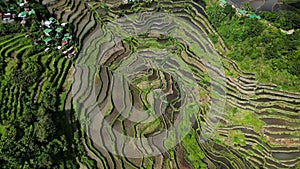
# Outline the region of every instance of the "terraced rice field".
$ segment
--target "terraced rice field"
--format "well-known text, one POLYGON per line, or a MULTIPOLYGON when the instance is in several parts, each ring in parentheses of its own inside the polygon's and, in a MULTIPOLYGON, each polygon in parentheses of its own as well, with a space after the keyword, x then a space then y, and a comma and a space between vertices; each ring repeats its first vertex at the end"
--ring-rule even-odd
MULTIPOLYGON (((2 61, 0 67, 0 71, 6 72, 1 76, 0 99, 1 125, 0 126, 1 132, 7 132, 7 128, 14 130, 14 127, 9 125, 9 119, 17 119, 21 121, 20 117, 25 114, 29 106, 36 106, 28 104, 32 101, 37 104, 43 103, 47 91, 52 85, 61 88, 64 82, 65 77, 68 73, 69 69, 71 65, 71 61, 67 60, 62 56, 55 52, 46 54, 43 49, 38 52, 31 55, 27 55, 30 50, 35 46, 33 43, 33 39, 24 37, 27 34, 14 34, 0 37, 0 58, 2 61), (20 71, 20 67, 24 68, 25 72, 20 71), (28 103, 24 101, 29 100, 28 103)), ((33 123, 28 132, 30 135, 34 135, 36 130, 33 123)), ((26 124, 26 120, 31 120, 32 116, 25 116, 29 119, 23 119, 25 123, 18 123, 18 125, 23 126, 26 124)), ((4 141, 3 145, 7 145, 8 143, 4 141)))
MULTIPOLYGON (((44 73, 40 78, 39 76, 37 81, 33 84, 34 88, 30 92, 36 93, 38 91, 34 89, 40 89, 43 85, 43 83, 51 83, 55 85, 62 86, 66 75, 67 75, 69 67, 71 66, 71 62, 66 60, 60 55, 54 52, 47 55, 45 52, 36 53, 30 57, 24 58, 23 54, 27 52, 28 49, 34 46, 31 39, 25 38, 25 34, 15 34, 14 36, 10 35, 1 37, 0 49, 0 53, 1 59, 3 59, 8 65, 6 69, 8 69, 11 67, 15 67, 19 65, 22 59, 26 63, 27 61, 38 62, 42 66, 37 69, 42 69, 44 73)), ((1 85, 5 90, 5 84, 1 85)), ((12 90, 15 86, 11 86, 12 90)), ((38 99, 37 95, 35 99, 38 99)))
MULTIPOLYGON (((81 45, 81 51, 74 65, 73 80, 73 85, 68 98, 75 110, 75 116, 69 120, 74 123, 79 120, 81 127, 83 145, 89 156, 95 160, 98 168, 255 168, 294 168, 299 165, 300 157, 299 147, 300 143, 300 94, 277 90, 275 85, 258 83, 253 74, 244 72, 232 61, 221 55, 222 51, 227 50, 223 41, 219 38, 218 53, 207 36, 217 34, 206 18, 204 8, 201 3, 185 0, 152 2, 147 4, 143 3, 131 5, 109 4, 91 1, 70 1, 60 0, 48 4, 49 11, 53 9, 58 19, 72 23, 81 45)), ((67 103, 65 107, 72 107, 67 103)), ((58 79, 52 77, 48 79, 58 79)))

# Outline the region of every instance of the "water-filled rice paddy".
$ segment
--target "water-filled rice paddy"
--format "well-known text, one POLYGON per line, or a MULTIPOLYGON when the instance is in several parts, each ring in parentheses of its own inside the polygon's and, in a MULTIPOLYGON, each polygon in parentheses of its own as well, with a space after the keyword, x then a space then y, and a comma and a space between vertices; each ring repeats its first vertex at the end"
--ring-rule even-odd
MULTIPOLYGON (((230 168, 292 168, 299 164, 299 125, 300 97, 299 93, 291 93, 277 90, 274 85, 262 84, 258 83, 254 75, 240 70, 234 62, 219 54, 209 40, 208 35, 218 35, 206 18, 204 7, 192 1, 157 1, 147 4, 124 5, 82 1, 61 1, 48 5, 49 9, 57 8, 56 13, 59 18, 73 23, 81 44, 81 51, 74 65, 73 84, 71 91, 76 117, 80 122, 85 150, 96 161, 98 168, 230 168), (224 71, 229 72, 232 76, 225 75, 224 71)), ((226 49, 224 43, 219 39, 219 53, 226 49)))

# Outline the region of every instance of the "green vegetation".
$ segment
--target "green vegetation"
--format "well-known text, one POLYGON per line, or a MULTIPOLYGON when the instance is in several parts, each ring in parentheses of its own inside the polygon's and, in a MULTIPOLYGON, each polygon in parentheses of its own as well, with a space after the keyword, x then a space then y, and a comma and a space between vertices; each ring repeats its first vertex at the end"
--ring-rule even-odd
POLYGON ((252 146, 254 149, 261 151, 265 150, 264 149, 263 147, 257 144, 256 144, 252 146))
MULTIPOLYGON (((21 26, 17 17, 14 21, 8 23, 0 21, 0 78, 1 84, 0 91, 0 103, 1 107, 0 124, 0 168, 78 168, 78 161, 93 167, 93 161, 86 157, 80 145, 79 135, 74 134, 70 125, 66 116, 63 106, 66 91, 63 87, 64 80, 68 72, 71 65, 71 61, 66 59, 58 49, 48 53, 44 52, 46 45, 35 43, 34 39, 40 37, 43 33, 39 26, 41 21, 47 17, 51 16, 47 9, 35 1, 30 2, 26 7, 34 8, 36 11, 30 10, 31 14, 26 20, 28 24, 21 26), (31 36, 24 36, 29 33, 31 36)), ((21 8, 17 5, 16 1, 11 1, 9 6, 7 1, 1 1, 1 5, 0 12, 11 6, 16 6, 9 12, 16 13, 20 12, 21 8)))
MULTIPOLYGON (((40 56, 34 55, 28 55, 28 49, 21 53, 17 53, 18 58, 10 55, 19 48, 13 48, 15 49, 8 53, 1 52, 1 63, 5 71, 0 75, 1 85, 0 99, 1 101, 1 133, 0 158, 1 168, 18 168, 25 165, 28 168, 55 168, 67 166, 72 167, 76 166, 74 153, 70 146, 70 142, 67 141, 66 134, 66 119, 63 111, 58 109, 60 88, 62 84, 55 81, 46 80, 42 85, 42 90, 38 91, 39 82, 46 77, 56 76, 57 70, 42 69, 47 67, 45 62, 41 64, 34 58, 50 57, 48 61, 62 58, 61 54, 55 53, 52 55, 42 55, 43 48, 39 47, 33 47, 29 49, 35 54, 40 54, 40 56), (40 101, 34 100, 37 95, 40 101)), ((17 39, 23 46, 30 45, 31 41, 24 37, 17 39)), ((0 44, 2 49, 13 44, 9 42, 0 44)), ((8 40, 13 37, 7 36, 8 40)), ((17 33, 13 36, 19 36, 17 33)), ((6 39, 4 35, 3 40, 6 39)))
POLYGON ((300 29, 300 13, 294 12, 296 11, 284 10, 278 10, 280 11, 272 12, 262 11, 260 12, 260 16, 264 19, 270 22, 272 25, 278 27, 276 28, 281 28, 285 30, 296 29, 300 29))
MULTIPOLYGON (((121 1, 70 1, 58 0, 42 6, 36 0, 28 5, 35 10, 22 27, 18 17, 12 23, 0 22, 0 157, 0 168, 132 168, 295 168, 299 167, 299 111, 300 95, 279 90, 271 85, 258 82, 269 82, 281 85, 281 89, 299 91, 299 16, 290 17, 291 13, 261 13, 262 19, 268 19, 268 24, 252 13, 248 17, 236 15, 236 11, 229 6, 221 7, 215 4, 208 7, 206 12, 202 1, 184 0, 170 0, 147 2, 136 1, 121 5, 121 1), (81 55, 73 59, 66 59, 57 45, 61 44, 60 39, 81 45, 81 55), (43 33, 47 26, 40 27, 40 21, 47 19, 55 24, 43 33), (152 158, 152 150, 159 150, 159 145, 167 151, 152 158), (149 154, 145 157, 133 158, 125 156, 129 153, 149 154), (285 29, 295 28, 295 32, 291 35, 281 32, 280 28, 285 29), (209 72, 220 74, 225 83, 216 80, 209 72), (168 130, 167 136, 158 140, 152 138, 164 132, 168 130), (207 38, 211 40, 224 56, 220 56, 207 38), (112 147, 111 152, 99 145, 99 140, 107 147, 112 147), (132 141, 125 137, 115 135, 119 133, 136 139, 132 141), (114 36, 115 32, 125 35, 124 39, 114 36), (147 113, 136 114, 133 109, 143 111, 147 113), (119 80, 114 76, 118 73, 122 75, 119 80), (83 83, 76 83, 71 87, 72 80, 83 83), (155 14, 168 13, 167 17, 155 14), (150 138, 139 143, 140 138, 150 138), (132 82, 128 86, 124 85, 128 80, 132 82), (242 71, 255 72, 257 79, 253 74, 242 71), (219 97, 223 90, 226 95, 219 97), (140 144, 133 148, 128 145, 140 144), (228 76, 223 76, 223 68, 228 76), (68 23, 64 27, 60 22, 68 23), (238 67, 232 60, 238 61, 238 67), (154 108, 162 109, 159 113, 154 108), (110 126, 103 126, 106 121, 110 126), (205 11, 210 17, 206 19, 205 11), (125 157, 113 154, 120 153, 125 157), (119 100, 113 98, 114 93, 119 100), (49 13, 45 6, 54 14, 49 13), (102 114, 103 118, 97 118, 102 114)), ((18 14, 24 10, 18 6, 18 1, 0 1, 0 12, 5 12, 13 3, 14 9, 8 9, 18 14)))
POLYGON ((229 111, 229 119, 233 124, 234 125, 246 126, 253 127, 253 130, 258 133, 261 133, 261 130, 264 124, 264 122, 260 120, 256 117, 255 116, 252 112, 244 110, 239 109, 238 111, 237 108, 233 108, 233 110, 231 111, 229 111))
POLYGON ((240 146, 244 146, 246 145, 246 141, 245 143, 246 139, 245 136, 241 130, 231 130, 230 132, 229 130, 228 138, 230 143, 234 145, 240 146))
POLYGON ((38 24, 40 21, 51 16, 51 15, 45 6, 39 4, 39 2, 31 0, 28 0, 29 3, 23 5, 25 6, 21 8, 19 5, 19 0, 11 0, 9 1, 0 1, 0 13, 3 15, 8 12, 12 14, 16 15, 15 18, 10 18, 14 20, 11 22, 2 22, 2 18, 0 17, 1 20, 0 25, 0 34, 1 36, 19 32, 29 32, 33 34, 33 35, 39 32, 36 31, 39 29, 38 24), (23 27, 20 23, 22 19, 18 17, 18 14, 24 12, 24 8, 34 9, 33 13, 32 10, 28 12, 28 15, 26 19, 26 23, 23 27))
POLYGON ((270 19, 271 22, 274 21, 277 27, 286 28, 295 28, 295 32, 291 35, 287 35, 281 32, 279 28, 266 25, 263 20, 258 20, 245 17, 241 17, 235 14, 235 10, 229 5, 222 7, 217 4, 212 4, 207 9, 207 13, 210 20, 226 43, 229 50, 225 55, 238 62, 241 69, 250 72, 255 72, 259 81, 267 83, 273 83, 279 85, 284 89, 296 91, 300 88, 300 61, 300 29, 297 29, 300 25, 299 16, 300 15, 291 11, 279 16, 282 19, 278 19, 279 14, 268 12, 262 12, 263 18, 270 19))
POLYGON ((203 161, 203 160, 205 157, 205 155, 199 146, 197 141, 196 138, 196 132, 193 130, 191 130, 189 134, 182 140, 181 145, 184 147, 185 151, 185 155, 187 160, 191 163, 194 168, 201 169, 207 168, 206 164, 203 161))
POLYGON ((22 27, 19 23, 13 22, 15 23, 5 23, 1 21, 0 24, 0 35, 2 36, 12 34, 10 33, 20 32, 20 30, 23 31, 22 28, 22 27))
MULTIPOLYGON (((101 23, 98 27, 97 33, 89 35, 85 40, 82 52, 87 54, 78 57, 78 63, 85 65, 91 65, 97 60, 103 61, 99 55, 104 50, 106 54, 102 64, 109 69, 102 68, 95 73, 101 82, 97 88, 98 102, 106 118, 110 122, 109 135, 102 135, 102 120, 90 120, 90 126, 99 126, 97 131, 107 146, 116 145, 112 128, 130 137, 141 138, 151 138, 163 131, 167 126, 170 132, 163 142, 165 149, 172 148, 162 156, 157 156, 163 163, 158 165, 153 157, 146 157, 133 160, 112 155, 106 156, 106 150, 99 149, 96 145, 91 143, 89 136, 93 136, 92 131, 83 136, 85 148, 89 153, 93 152, 98 165, 104 168, 123 168, 117 166, 135 166, 132 168, 145 168, 149 166, 147 161, 151 161, 152 168, 218 168, 273 168, 294 167, 294 162, 281 162, 272 156, 273 151, 280 153, 274 139, 278 137, 283 138, 282 134, 288 134, 292 139, 297 137, 291 134, 297 132, 293 125, 284 125, 283 119, 288 119, 286 123, 294 122, 287 116, 298 117, 296 113, 299 95, 282 92, 271 86, 260 84, 253 74, 242 72, 246 70, 252 72, 249 67, 254 67, 253 59, 263 65, 257 65, 256 70, 261 70, 263 76, 258 76, 260 81, 270 82, 265 72, 272 78, 272 82, 276 82, 278 74, 274 74, 272 65, 261 59, 261 51, 250 48, 254 45, 244 44, 247 50, 233 58, 232 51, 236 47, 226 41, 230 41, 235 45, 256 39, 263 33, 267 36, 274 31, 278 37, 288 37, 275 27, 269 27, 254 14, 245 19, 236 15, 234 10, 229 6, 225 6, 226 15, 221 8, 212 12, 216 16, 215 27, 223 27, 224 31, 221 37, 225 40, 225 44, 218 34, 203 14, 203 7, 193 1, 171 1, 167 0, 149 4, 146 8, 141 2, 130 5, 122 5, 112 4, 108 7, 103 3, 85 3, 93 7, 92 12, 101 23), (147 109, 153 100, 147 100, 153 87, 165 89, 167 95, 166 85, 173 89, 173 97, 167 102, 170 107, 177 105, 182 106, 178 101, 175 105, 178 95, 174 81, 168 80, 166 72, 170 70, 185 70, 189 73, 193 74, 199 86, 194 90, 190 92, 195 94, 195 103, 200 103, 202 110, 198 112, 192 108, 180 114, 175 111, 166 111, 153 122, 146 124, 135 123, 130 117, 139 116, 126 109, 126 117, 122 116, 120 109, 116 110, 110 94, 115 92, 109 86, 125 81, 116 82, 111 76, 115 71, 128 73, 127 69, 134 69, 130 75, 138 80, 131 84, 139 87, 121 88, 117 95, 123 100, 129 100, 134 103, 118 103, 123 107, 147 109), (210 43, 205 43, 207 35, 215 43, 220 43, 221 53, 227 49, 224 44, 228 46, 230 50, 224 54, 224 68, 226 73, 233 76, 227 78, 226 90, 227 94, 225 100, 230 106, 225 110, 229 115, 218 111, 222 105, 214 104, 205 104, 217 96, 206 91, 210 89, 213 79, 203 72, 212 67, 208 66, 204 68, 202 60, 214 57, 210 54, 215 52, 210 43), (155 27, 157 32, 162 28, 156 25, 173 25, 165 24, 164 20, 171 21, 160 16, 155 18, 149 6, 160 12, 165 12, 175 16, 184 18, 189 21, 181 23, 180 19, 176 20, 184 30, 186 34, 176 30, 176 26, 165 26, 176 31, 167 34, 168 36, 160 39, 163 35, 155 34, 154 37, 149 38, 146 30, 155 27), (117 31, 124 33, 126 38, 120 43, 116 42, 111 34, 117 31), (149 65, 155 65, 162 62, 164 66, 157 71, 145 68, 149 65), (172 125, 175 119, 179 115, 185 118, 177 125, 177 132, 172 125), (229 59, 226 58, 227 54, 233 59, 240 58, 241 69, 229 59), (158 53, 160 59, 152 59, 149 63, 143 60, 143 56, 152 57, 158 53), (192 124, 187 118, 195 112, 197 124, 192 124), (185 133, 193 125, 193 129, 184 137, 180 133, 185 133), (168 55, 159 52, 163 49, 170 50, 168 55), (181 59, 188 63, 186 67, 181 64, 181 59), (121 16, 122 24, 118 25, 118 20, 121 16), (183 138, 179 145, 173 144, 183 138), (155 86, 156 80, 161 81, 159 85, 155 86), (148 11, 140 15, 135 14, 143 11, 148 11), (234 29, 229 28, 231 21, 234 29), (234 20, 226 18, 230 15, 234 20), (192 42, 199 41, 201 45, 192 42), (138 33, 142 28, 143 34, 138 33), (255 57, 251 55, 254 50, 255 57), (168 85, 165 81, 171 81, 168 85), (276 130, 284 130, 277 133, 276 130), (208 135, 211 131, 213 136, 208 135), (117 25, 117 30, 113 28, 117 25), (210 106, 215 109, 210 110, 210 106), (265 162, 266 157, 269 161, 265 162), (188 29, 192 27, 197 29, 188 29), (111 46, 115 46, 112 50, 111 46)), ((87 86, 92 86, 93 68, 82 74, 77 72, 74 79, 88 81, 87 86)), ((292 76, 291 72, 286 70, 291 88, 298 89, 291 83, 299 83, 292 76)), ((78 89, 77 97, 83 100, 89 97, 84 95, 89 92, 78 89)), ((292 151, 280 146, 283 152, 297 151, 296 144, 290 143, 292 151)), ((83 111, 78 107, 77 112, 83 117, 90 115, 89 110, 83 111)), ((146 140, 143 147, 138 150, 142 152, 149 148, 146 140)), ((128 143, 121 138, 119 144, 128 143)), ((265 47, 267 43, 261 42, 260 47, 265 47)), ((279 75, 282 79, 283 72, 278 70, 279 75)), ((285 85, 288 80, 279 82, 285 85)), ((215 66, 214 61, 208 63, 215 66)), ((190 74, 182 74, 183 78, 190 74)), ((81 23, 74 19, 75 24, 81 23)), ((245 49, 236 49, 240 52, 245 49)), ((192 88, 194 86, 184 85, 192 88)), ((80 103, 74 106, 79 107, 80 103)), ((78 4, 79 9, 82 4, 78 4)), ((152 116, 148 116, 150 120, 152 116)))

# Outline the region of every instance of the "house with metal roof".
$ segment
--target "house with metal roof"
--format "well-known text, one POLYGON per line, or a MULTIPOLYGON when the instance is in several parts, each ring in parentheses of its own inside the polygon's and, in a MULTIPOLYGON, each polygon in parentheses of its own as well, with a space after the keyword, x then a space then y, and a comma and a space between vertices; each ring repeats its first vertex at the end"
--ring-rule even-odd
POLYGON ((261 19, 261 17, 255 14, 249 14, 249 18, 254 19, 261 19))
POLYGON ((239 8, 237 10, 238 14, 243 15, 247 14, 247 11, 243 9, 239 8))
POLYGON ((69 39, 65 37, 61 40, 64 41, 68 41, 69 39))
POLYGON ((43 51, 47 52, 51 49, 48 47, 43 51))
POLYGON ((68 41, 66 40, 62 40, 61 43, 62 47, 63 46, 68 44, 68 41))
POLYGON ((13 11, 14 9, 14 5, 12 4, 10 4, 9 10, 13 11))
POLYGON ((226 0, 219 0, 220 5, 224 6, 225 5, 227 4, 226 0))
POLYGON ((56 19, 52 17, 51 18, 50 16, 49 21, 52 23, 56 22, 56 19))
POLYGON ((51 22, 49 21, 45 21, 44 24, 46 27, 50 28, 51 22))
POLYGON ((26 20, 23 19, 20 23, 23 27, 26 23, 26 20))
POLYGON ((61 23, 61 26, 64 27, 68 24, 66 23, 61 23))
POLYGON ((28 14, 24 11, 18 14, 19 19, 20 18, 25 18, 27 15, 28 14))
POLYGON ((34 15, 36 14, 34 9, 31 9, 28 13, 29 16, 34 15))
POLYGON ((52 40, 52 38, 50 37, 48 37, 43 40, 46 44, 49 44, 52 40))
POLYGON ((63 28, 61 27, 57 27, 55 31, 59 33, 61 33, 63 30, 63 28))
POLYGON ((55 37, 58 38, 62 36, 58 33, 56 33, 55 37))
POLYGON ((4 22, 5 21, 11 21, 12 19, 12 14, 10 13, 6 13, 2 16, 4 22))
POLYGON ((52 29, 45 29, 43 32, 48 36, 50 36, 50 34, 52 31, 52 29))
POLYGON ((70 33, 66 33, 65 35, 64 33, 64 37, 68 39, 72 39, 72 35, 70 33))

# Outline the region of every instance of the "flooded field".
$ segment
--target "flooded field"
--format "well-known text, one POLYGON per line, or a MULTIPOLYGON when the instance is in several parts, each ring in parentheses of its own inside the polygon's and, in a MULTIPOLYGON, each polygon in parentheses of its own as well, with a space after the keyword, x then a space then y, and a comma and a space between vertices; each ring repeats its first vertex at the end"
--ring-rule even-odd
MULTIPOLYGON (((217 33, 206 18, 204 3, 197 1, 175 1, 167 0, 159 2, 121 5, 120 1, 116 3, 105 2, 75 1, 71 4, 65 0, 61 0, 56 4, 49 4, 48 9, 71 9, 63 13, 57 12, 57 16, 75 25, 82 46, 80 55, 75 63, 74 82, 71 90, 72 103, 76 112, 76 117, 80 124, 81 137, 85 149, 99 168, 207 168, 294 168, 299 162, 299 137, 296 133, 300 131, 298 115, 300 100, 300 93, 289 93, 277 90, 273 85, 260 85, 252 72, 244 72, 231 60, 220 54, 227 47, 220 37, 218 52, 208 38, 213 35, 218 37, 217 33), (234 77, 226 75, 225 71, 234 74, 234 77)), ((258 1, 250 1, 250 7, 258 10, 276 10, 279 4, 277 0, 258 1)), ((244 5, 246 1, 231 1, 238 6, 244 5)))

